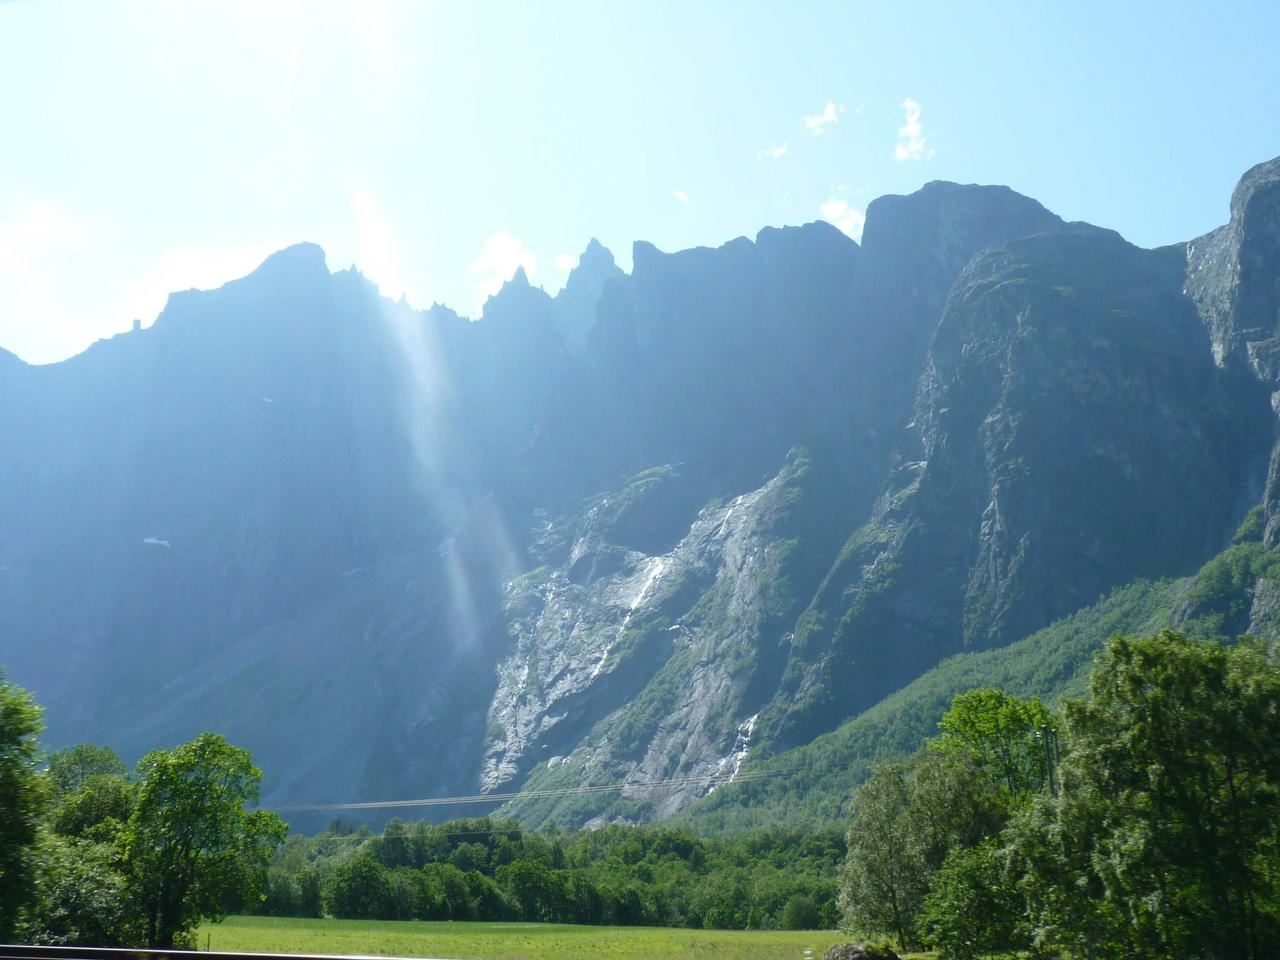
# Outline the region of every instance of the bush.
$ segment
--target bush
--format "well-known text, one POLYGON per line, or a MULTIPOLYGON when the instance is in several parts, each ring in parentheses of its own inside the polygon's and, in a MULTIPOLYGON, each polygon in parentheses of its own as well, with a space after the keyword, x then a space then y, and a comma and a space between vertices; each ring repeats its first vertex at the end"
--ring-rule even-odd
POLYGON ((141 929, 133 908, 116 849, 110 845, 50 836, 39 847, 37 883, 38 895, 25 923, 17 930, 20 941, 35 944, 78 946, 122 946, 137 942, 141 929))
POLYGON ((337 918, 350 919, 378 919, 388 917, 391 911, 391 888, 388 872, 377 859, 367 854, 360 854, 344 862, 335 869, 327 897, 330 912, 337 918))
POLYGON ((802 895, 795 895, 790 898, 784 906, 778 922, 783 930, 805 930, 820 929, 821 921, 819 907, 812 898, 802 895))
POLYGON ((973 960, 982 955, 1022 949, 1030 945, 1020 929, 1021 903, 1017 892, 1006 879, 995 841, 989 840, 974 848, 954 850, 933 877, 919 919, 919 927, 926 942, 939 949, 946 960, 973 960))

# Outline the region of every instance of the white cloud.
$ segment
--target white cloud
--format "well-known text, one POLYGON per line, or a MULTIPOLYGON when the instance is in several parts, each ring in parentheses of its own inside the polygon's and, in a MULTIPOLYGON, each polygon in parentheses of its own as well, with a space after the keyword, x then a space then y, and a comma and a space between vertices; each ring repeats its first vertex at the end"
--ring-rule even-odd
POLYGON ((288 246, 291 242, 281 239, 226 245, 188 245, 171 248, 141 272, 119 298, 118 320, 137 318, 149 324, 165 306, 169 293, 193 289, 208 290, 245 276, 258 267, 268 256, 288 246))
POLYGON ((128 252, 129 240, 114 225, 42 200, 25 201, 0 223, 0 345, 32 363, 54 362, 80 352, 97 339, 127 330, 134 318, 148 326, 162 310, 171 292, 192 289, 211 289, 251 272, 269 255, 289 244, 281 237, 237 243, 172 246, 160 257, 146 258, 128 252), (125 261, 114 260, 125 249, 125 261))
POLYGON ((828 100, 823 110, 819 114, 812 116, 805 116, 804 121, 806 127, 811 134, 816 136, 825 133, 826 127, 837 122, 839 114, 844 112, 844 106, 828 100))
POLYGON ((40 200, 29 200, 10 217, 0 222, 0 271, 7 273, 31 268, 47 253, 60 247, 71 246, 80 247, 92 239, 96 231, 89 220, 73 213, 60 205, 40 200))
POLYGON ((578 262, 578 257, 570 253, 561 253, 555 257, 553 262, 556 270, 567 273, 575 268, 578 262))
POLYGON ((527 278, 532 282, 536 273, 537 257, 534 252, 525 248, 523 241, 505 229, 487 238, 480 253, 468 268, 471 273, 478 275, 479 279, 475 285, 477 312, 481 311, 486 300, 497 293, 505 283, 511 279, 520 267, 524 267, 527 278))
POLYGON ((857 240, 861 238, 865 220, 865 216, 863 212, 849 205, 847 201, 838 197, 829 197, 820 207, 821 216, 851 238, 857 240))
POLYGON ((933 149, 925 150, 927 141, 923 134, 923 126, 921 120, 922 109, 920 104, 911 98, 906 98, 901 105, 904 110, 904 124, 898 131, 898 142, 894 151, 895 160, 902 161, 929 159, 935 154, 933 149))
POLYGON ((61 359, 87 346, 96 337, 76 308, 67 302, 67 282, 77 255, 101 244, 100 225, 58 204, 30 198, 0 222, 0 346, 12 351, 30 362, 48 362, 61 359))
POLYGON ((780 159, 789 153, 789 143, 785 142, 777 146, 772 146, 761 151, 757 155, 759 159, 780 159))
POLYGON ((688 193, 682 190, 673 190, 673 196, 681 203, 686 205, 689 201, 689 197, 688 193))
POLYGON ((369 189, 356 189, 352 197, 352 209, 355 222, 358 247, 357 268, 376 284, 383 295, 393 299, 404 297, 421 306, 427 302, 424 292, 415 279, 408 276, 404 267, 402 253, 404 248, 376 196, 369 189))

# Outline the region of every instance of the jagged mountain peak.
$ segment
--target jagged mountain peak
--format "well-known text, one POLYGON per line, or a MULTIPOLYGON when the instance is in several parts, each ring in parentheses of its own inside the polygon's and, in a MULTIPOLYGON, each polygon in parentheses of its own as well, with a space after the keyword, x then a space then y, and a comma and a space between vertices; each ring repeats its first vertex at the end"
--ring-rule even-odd
POLYGON ((658 258, 668 255, 651 242, 642 240, 633 241, 632 250, 633 274, 640 263, 647 264, 658 258))
POLYGON ((950 271, 956 272, 980 249, 1015 237, 1061 229, 1063 221, 1036 201, 1020 194, 1005 186, 965 185, 944 181, 932 181, 911 194, 881 196, 867 206, 862 245, 870 258, 898 258, 903 247, 915 248, 922 255, 939 257, 950 271))
MULTIPOLYGON (((167 331, 176 319, 190 319, 194 317, 210 317, 231 300, 250 300, 257 305, 252 312, 257 312, 265 302, 272 302, 283 305, 286 313, 293 313, 303 306, 329 295, 334 277, 329 271, 323 249, 315 243, 303 242, 284 248, 269 255, 250 273, 208 290, 194 288, 170 293, 155 326, 162 332, 167 331)), ((373 292, 377 288, 354 269, 335 275, 343 281, 353 281, 373 292)), ((239 323, 242 317, 226 317, 239 323)))
MULTIPOLYGON (((439 305, 423 313, 385 299, 355 270, 329 274, 321 248, 300 243, 218 290, 176 295, 152 334, 120 337, 55 372, 5 375, 21 361, 0 352, 0 428, 8 456, 0 477, 0 662, 49 706, 51 745, 96 737, 132 756, 205 728, 220 728, 260 756, 272 804, 473 793, 485 784, 487 758, 512 788, 725 772, 828 729, 964 645, 1004 644, 1135 576, 1169 576, 1205 560, 1262 494, 1275 423, 1264 382, 1275 369, 1278 161, 1245 174, 1228 224, 1207 243, 1145 251, 1100 228, 1068 223, 1013 189, 942 182, 871 202, 862 244, 822 221, 671 253, 638 241, 630 276, 594 238, 554 299, 518 270, 471 323, 439 305), (1212 320, 1252 366, 1248 378, 1213 363, 1212 320), (1196 262, 1222 296, 1197 297, 1196 262), (165 688, 195 691, 192 698, 154 698, 165 688)), ((605 813, 639 819, 679 809, 698 790, 575 799, 550 815, 577 824, 605 813)), ((1269 544, 1280 540, 1280 461, 1276 461, 1267 510, 1269 544)))
POLYGON ((578 260, 577 268, 586 268, 590 270, 607 270, 615 265, 615 259, 611 251, 597 239, 592 237, 578 260))
POLYGON ((1233 193, 1231 203, 1231 216, 1233 220, 1243 219, 1252 202, 1259 193, 1280 188, 1280 156, 1258 164, 1251 168, 1242 175, 1233 193))
POLYGON ((504 282, 499 289, 486 300, 481 311, 481 320, 487 320, 497 317, 510 316, 527 309, 541 315, 548 309, 552 302, 552 297, 540 286, 532 285, 525 268, 522 264, 517 267, 511 278, 504 282))
POLYGON ((1047 212, 1040 202, 1017 191, 1007 185, 995 184, 962 183, 945 180, 936 180, 927 182, 911 193, 900 195, 886 195, 876 200, 906 199, 918 203, 937 204, 947 202, 961 202, 993 208, 1019 207, 1047 212))
POLYGON ((569 351, 576 356, 582 355, 596 321, 597 309, 605 287, 611 280, 626 278, 626 274, 617 265, 613 255, 597 238, 592 238, 569 275, 565 287, 555 296, 555 310, 556 320, 569 351))
POLYGON ((639 240, 633 243, 633 262, 632 277, 639 281, 651 274, 674 268, 695 268, 700 265, 722 262, 725 257, 731 258, 748 256, 755 246, 752 240, 744 236, 740 236, 715 247, 698 246, 667 253, 650 242, 639 240))
POLYGON ((434 302, 424 312, 427 317, 439 323, 450 324, 456 324, 460 322, 466 322, 462 316, 453 309, 447 305, 439 302, 434 302))
POLYGON ((1275 259, 1280 256, 1280 157, 1252 167, 1241 178, 1232 194, 1229 222, 1187 244, 1187 293, 1194 299, 1213 340, 1215 361, 1221 366, 1236 364, 1280 390, 1280 285, 1276 281, 1275 259))
POLYGON ((529 306, 541 312, 551 303, 551 297, 540 287, 536 287, 531 284, 524 266, 519 266, 510 279, 503 283, 499 290, 486 301, 482 311, 482 319, 491 319, 497 316, 505 316, 529 306))
POLYGON ((312 242, 300 242, 270 254, 249 276, 278 277, 284 276, 297 277, 312 275, 329 275, 325 252, 319 245, 312 242))
POLYGON ((798 226, 786 225, 779 227, 767 226, 758 231, 755 240, 757 245, 768 244, 791 238, 817 238, 857 245, 855 241, 826 220, 815 220, 798 226))
POLYGON ((608 280, 626 275, 617 265, 613 253, 596 239, 592 238, 569 274, 563 292, 582 288, 590 291, 593 298, 598 298, 601 289, 608 280))

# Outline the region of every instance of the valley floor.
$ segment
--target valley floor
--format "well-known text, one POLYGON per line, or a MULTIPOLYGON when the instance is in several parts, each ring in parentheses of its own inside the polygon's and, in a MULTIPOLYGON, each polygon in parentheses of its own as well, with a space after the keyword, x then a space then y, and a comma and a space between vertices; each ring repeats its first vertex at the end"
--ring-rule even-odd
POLYGON ((819 960, 828 947, 847 938, 837 931, 735 931, 645 927, 614 927, 552 924, 439 921, 373 921, 247 917, 237 916, 199 929, 200 950, 254 952, 454 958, 484 960, 570 960, 604 958, 611 960, 661 960, 665 958, 690 957, 713 960, 819 960))

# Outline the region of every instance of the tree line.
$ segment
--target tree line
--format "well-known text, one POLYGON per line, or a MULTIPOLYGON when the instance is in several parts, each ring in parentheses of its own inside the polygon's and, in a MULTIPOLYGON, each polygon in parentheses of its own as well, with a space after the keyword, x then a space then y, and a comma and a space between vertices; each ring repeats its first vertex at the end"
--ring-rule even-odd
POLYGON ((40 712, 28 694, 0 677, 0 942, 113 946, 192 947, 197 923, 261 899, 266 868, 286 833, 285 824, 274 813, 256 809, 261 774, 245 751, 210 733, 174 749, 153 751, 141 759, 131 773, 113 750, 87 744, 41 757, 37 739, 42 727, 40 712))
POLYGON ((260 912, 277 915, 370 919, 519 920, 591 924, 650 925, 744 929, 791 929, 834 928, 839 920, 836 873, 846 853, 843 828, 775 828, 724 839, 702 838, 682 827, 610 825, 596 830, 527 832, 514 820, 484 817, 443 823, 390 821, 379 836, 338 823, 316 837, 291 836, 269 868, 260 912))
POLYGON ((1096 960, 1154 960, 1172 957, 1251 960, 1280 956, 1280 669, 1274 649, 1247 637, 1229 646, 1168 631, 1144 639, 1113 638, 1096 660, 1086 699, 1067 701, 1057 717, 1039 703, 984 689, 959 695, 941 723, 941 735, 910 759, 883 761, 856 794, 840 896, 849 928, 895 936, 901 946, 929 946, 956 960, 1017 953, 1096 960))
POLYGON ((1165 631, 1151 638, 1112 638, 1096 659, 1086 698, 1067 701, 1057 710, 991 688, 955 696, 934 738, 911 758, 882 760, 852 796, 848 828, 791 825, 712 839, 675 824, 532 832, 512 820, 483 817, 440 824, 391 820, 380 834, 338 822, 317 836, 289 836, 276 815, 255 809, 261 775, 245 752, 209 733, 173 750, 150 753, 131 771, 108 749, 86 745, 41 757, 39 711, 24 692, 0 679, 0 938, 42 943, 187 946, 199 921, 233 912, 381 919, 515 920, 733 928, 844 928, 854 935, 893 937, 902 948, 928 947, 957 960, 1007 954, 1101 960, 1185 957, 1254 960, 1280 956, 1280 656, 1267 644, 1247 637, 1229 645, 1165 631))
POLYGON ((198 923, 238 912, 289 916, 382 919, 516 920, 600 924, 785 929, 833 927, 839 922, 836 875, 846 851, 843 827, 775 828, 716 841, 675 826, 609 826, 595 831, 526 831, 514 820, 485 817, 444 823, 389 821, 381 834, 339 823, 317 836, 290 836, 276 814, 256 809, 261 775, 246 751, 209 732, 175 749, 150 753, 131 771, 111 749, 86 743, 44 756, 39 749, 40 711, 26 692, 0 678, 0 940, 42 944, 192 947, 198 923))

